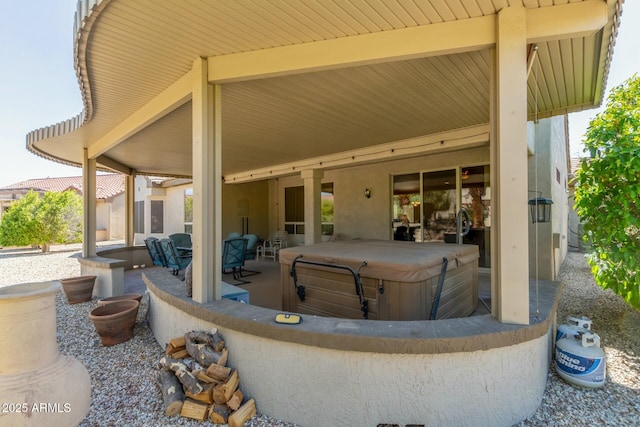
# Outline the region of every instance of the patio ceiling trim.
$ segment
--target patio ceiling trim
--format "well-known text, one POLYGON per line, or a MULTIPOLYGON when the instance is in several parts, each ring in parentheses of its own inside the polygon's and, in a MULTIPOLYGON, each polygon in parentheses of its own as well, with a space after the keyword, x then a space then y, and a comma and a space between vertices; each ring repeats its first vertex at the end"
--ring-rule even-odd
POLYGON ((340 153, 297 161, 230 175, 224 177, 224 183, 241 183, 278 177, 298 173, 303 170, 314 169, 327 169, 365 164, 398 159, 435 152, 440 152, 480 146, 489 143, 490 124, 483 124, 453 131, 445 132, 397 141, 391 143, 381 144, 361 149, 345 151, 340 153))
MULTIPOLYGON (((488 48, 496 43, 496 22, 494 14, 468 19, 380 32, 240 53, 208 57, 209 68, 208 77, 210 82, 219 84, 363 65, 464 52, 488 48)), ((526 9, 527 41, 531 43, 585 36, 600 30, 607 22, 607 8, 605 2, 589 1, 590 2, 570 3, 550 8, 526 9)))
POLYGON ((190 71, 152 99, 146 104, 94 143, 88 147, 88 154, 89 158, 96 158, 144 128, 153 123, 190 100, 192 96, 193 86, 193 81, 192 72, 190 71))

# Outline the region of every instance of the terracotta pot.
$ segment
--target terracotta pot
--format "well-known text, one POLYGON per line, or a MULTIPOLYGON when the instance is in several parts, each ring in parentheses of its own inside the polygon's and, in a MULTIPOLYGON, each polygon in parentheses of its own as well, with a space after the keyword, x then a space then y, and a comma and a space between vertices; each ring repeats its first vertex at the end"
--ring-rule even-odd
POLYGON ((138 302, 140 302, 142 298, 142 294, 137 293, 134 293, 130 294, 126 294, 115 296, 109 297, 98 301, 98 306, 100 306, 111 303, 119 301, 128 300, 134 300, 138 302))
POLYGON ((91 300, 96 279, 95 275, 90 276, 81 276, 62 279, 60 280, 69 304, 74 304, 89 301, 91 300))
POLYGON ((132 338, 139 306, 139 302, 135 300, 123 300, 102 305, 92 310, 89 315, 104 346, 112 346, 127 341, 132 338))

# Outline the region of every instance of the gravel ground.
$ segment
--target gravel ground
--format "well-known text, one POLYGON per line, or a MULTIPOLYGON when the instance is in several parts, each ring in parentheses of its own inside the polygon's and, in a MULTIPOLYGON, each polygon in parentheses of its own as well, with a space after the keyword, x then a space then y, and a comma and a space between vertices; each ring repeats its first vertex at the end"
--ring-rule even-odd
MULTIPOLYGON (((597 389, 585 389, 566 384, 551 367, 542 404, 534 415, 518 426, 589 426, 598 425, 621 426, 640 425, 640 333, 640 313, 628 307, 619 297, 596 286, 582 254, 570 253, 561 271, 560 279, 564 284, 558 315, 559 322, 563 323, 567 316, 589 316, 593 321, 593 330, 600 335, 607 358, 607 380, 604 387, 597 389)), ((145 321, 147 302, 144 298, 138 317, 134 338, 127 342, 113 347, 103 347, 88 317, 88 313, 97 306, 96 300, 69 306, 61 290, 56 296, 58 323, 58 339, 60 352, 77 358, 89 369, 92 382, 92 403, 89 413, 80 426, 170 426, 213 425, 176 417, 166 418, 161 408, 161 396, 155 386, 156 363, 162 353, 145 321)), ((61 278, 79 275, 78 253, 62 247, 65 252, 42 254, 34 250, 0 250, 0 286, 27 282, 57 280, 61 278)), ((245 425, 252 426, 275 426, 292 427, 296 425, 258 415, 245 425)))

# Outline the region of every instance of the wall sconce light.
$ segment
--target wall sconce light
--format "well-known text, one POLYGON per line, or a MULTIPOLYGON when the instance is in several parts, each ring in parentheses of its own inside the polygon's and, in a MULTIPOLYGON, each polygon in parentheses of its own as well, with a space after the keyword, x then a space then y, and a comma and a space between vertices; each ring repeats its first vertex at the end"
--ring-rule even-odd
POLYGON ((371 196, 371 192, 368 188, 364 190, 364 195, 366 198, 370 198, 371 196))
POLYGON ((534 199, 530 199, 528 202, 530 209, 532 221, 534 223, 541 223, 550 222, 551 216, 551 205, 554 203, 551 199, 540 197, 534 199))

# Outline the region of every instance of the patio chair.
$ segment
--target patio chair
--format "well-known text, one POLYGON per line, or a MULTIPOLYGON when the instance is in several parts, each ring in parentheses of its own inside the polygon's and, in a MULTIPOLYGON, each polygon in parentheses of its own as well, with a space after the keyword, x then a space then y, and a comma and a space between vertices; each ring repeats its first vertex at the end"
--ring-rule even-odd
POLYGON ((187 255, 191 255, 192 242, 191 235, 187 233, 175 233, 168 236, 168 237, 173 243, 176 249, 182 256, 187 255))
POLYGON ((273 242, 274 246, 276 246, 280 249, 288 247, 288 232, 286 231, 276 231, 274 234, 273 238, 273 242))
POLYGON ((251 283, 242 279, 242 269, 245 260, 247 243, 247 239, 241 238, 227 239, 223 242, 222 267, 223 274, 233 274, 233 278, 241 283, 239 284, 251 283), (226 271, 230 269, 230 272, 226 271))
POLYGON ((163 238, 158 241, 160 247, 165 258, 167 263, 166 267, 173 269, 173 274, 178 275, 179 271, 186 268, 188 266, 192 259, 191 255, 180 255, 173 243, 171 239, 167 238, 163 238))
MULTIPOLYGON (((247 247, 245 253, 245 260, 255 260, 257 253, 257 244, 259 240, 258 236, 254 234, 246 234, 241 237, 247 240, 247 247)), ((250 270, 246 269, 243 264, 242 271, 245 272, 250 273, 249 275, 261 274, 259 271, 250 270)))
POLYGON ((149 237, 144 240, 145 245, 147 249, 152 260, 153 265, 166 267, 166 262, 162 253, 157 243, 158 239, 154 237, 149 237))
POLYGON ((267 240, 257 247, 256 254, 258 261, 261 257, 266 258, 272 258, 274 261, 277 260, 278 255, 279 247, 275 246, 271 240, 267 240))

